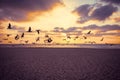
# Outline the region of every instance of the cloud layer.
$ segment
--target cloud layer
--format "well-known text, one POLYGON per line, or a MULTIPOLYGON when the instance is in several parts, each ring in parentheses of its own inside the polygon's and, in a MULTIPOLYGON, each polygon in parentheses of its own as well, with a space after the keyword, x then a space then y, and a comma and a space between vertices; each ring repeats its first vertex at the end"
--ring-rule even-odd
POLYGON ((10 19, 11 18, 15 20, 19 20, 27 18, 26 17, 28 12, 41 11, 45 11, 49 10, 54 7, 54 6, 58 4, 63 5, 62 1, 61 3, 60 0, 33 0, 35 1, 31 0, 21 0, 23 1, 17 0, 0 0, 0 20, 3 19, 1 20, 8 18, 10 19))
POLYGON ((120 0, 101 0, 101 1, 113 4, 119 5, 120 4, 120 0))
POLYGON ((80 18, 77 22, 82 23, 83 23, 89 20, 94 20, 103 21, 107 19, 111 16, 112 16, 113 13, 118 11, 118 8, 110 4, 104 5, 100 4, 94 5, 96 4, 88 5, 90 4, 85 4, 83 5, 82 5, 75 9, 73 12, 77 13, 80 18))
POLYGON ((91 36, 114 35, 115 36, 115 35, 119 35, 120 36, 120 25, 103 25, 103 26, 98 26, 94 24, 94 25, 84 26, 84 27, 71 27, 67 29, 64 29, 64 28, 59 28, 58 26, 57 28, 54 28, 54 30, 53 30, 54 32, 62 32, 68 34, 72 32, 76 34, 76 31, 79 35, 85 34, 83 33, 84 31, 91 31, 92 32, 91 34, 91 36), (94 31, 98 31, 96 33, 92 34, 94 31), (110 33, 107 33, 107 32, 110 32, 110 33), (113 32, 112 31, 113 31, 113 32), (115 32, 114 31, 115 31, 115 32), (114 32, 114 33, 113 33, 114 32))

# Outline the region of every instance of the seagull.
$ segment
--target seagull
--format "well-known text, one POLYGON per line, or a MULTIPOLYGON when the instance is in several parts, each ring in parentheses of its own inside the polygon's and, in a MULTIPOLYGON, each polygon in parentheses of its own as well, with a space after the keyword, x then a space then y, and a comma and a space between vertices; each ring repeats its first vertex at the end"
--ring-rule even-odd
POLYGON ((40 40, 40 38, 39 36, 36 40, 36 42, 40 40))
POLYGON ((88 39, 86 38, 88 37, 84 36, 83 35, 84 39, 88 39))
POLYGON ((75 40, 79 38, 77 35, 74 39, 75 40))
POLYGON ((27 41, 29 40, 25 41, 26 45, 29 41, 27 41))
POLYGON ((44 42, 51 43, 53 40, 50 38, 46 39, 48 40, 44 40, 44 42))
POLYGON ((48 38, 48 43, 51 43, 53 40, 50 38, 48 38))
POLYGON ((7 37, 11 36, 11 34, 7 34, 7 37))
POLYGON ((31 27, 29 27, 28 32, 32 32, 31 27))
POLYGON ((103 38, 99 41, 103 41, 104 40, 104 36, 103 38))
POLYGON ((48 38, 49 37, 46 33, 45 37, 48 38))
POLYGON ((21 38, 25 37, 24 36, 24 33, 22 33, 21 38))
POLYGON ((10 22, 7 29, 12 29, 10 22))
POLYGON ((39 35, 40 31, 41 30, 36 30, 39 35))
POLYGON ((90 34, 92 32, 90 31, 86 34, 90 34))
POLYGON ((71 39, 71 37, 69 36, 66 37, 69 39, 71 39))
POLYGON ((19 39, 19 35, 18 34, 15 36, 15 40, 18 40, 19 39))

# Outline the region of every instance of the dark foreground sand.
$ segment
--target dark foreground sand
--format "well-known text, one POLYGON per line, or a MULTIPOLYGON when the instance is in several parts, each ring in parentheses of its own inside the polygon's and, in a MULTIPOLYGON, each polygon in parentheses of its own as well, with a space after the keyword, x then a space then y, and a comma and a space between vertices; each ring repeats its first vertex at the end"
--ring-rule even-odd
POLYGON ((71 49, 64 48, 66 49, 59 48, 61 49, 49 48, 25 48, 27 49, 21 48, 0 48, 0 80, 120 80, 120 50, 116 49, 78 49, 80 48, 75 49, 69 48, 71 49))

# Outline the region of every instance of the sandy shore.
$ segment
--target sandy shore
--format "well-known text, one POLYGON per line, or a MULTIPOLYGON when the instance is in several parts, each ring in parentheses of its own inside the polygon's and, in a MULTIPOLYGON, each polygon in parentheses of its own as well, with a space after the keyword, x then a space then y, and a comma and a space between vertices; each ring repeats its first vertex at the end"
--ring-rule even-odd
POLYGON ((0 80, 120 80, 120 50, 118 49, 94 49, 76 48, 52 48, 0 48, 0 80))

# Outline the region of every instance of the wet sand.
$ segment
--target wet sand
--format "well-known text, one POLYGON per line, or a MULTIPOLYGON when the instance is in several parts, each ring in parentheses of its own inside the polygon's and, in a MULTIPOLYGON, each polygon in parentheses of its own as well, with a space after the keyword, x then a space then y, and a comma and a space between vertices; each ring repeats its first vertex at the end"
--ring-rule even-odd
POLYGON ((72 48, 68 49, 70 48, 0 48, 0 80, 120 80, 120 50, 118 49, 98 49, 72 48))

